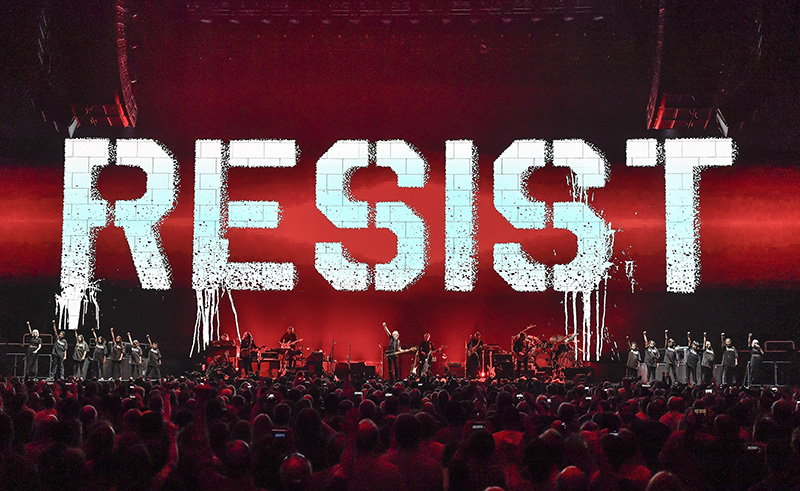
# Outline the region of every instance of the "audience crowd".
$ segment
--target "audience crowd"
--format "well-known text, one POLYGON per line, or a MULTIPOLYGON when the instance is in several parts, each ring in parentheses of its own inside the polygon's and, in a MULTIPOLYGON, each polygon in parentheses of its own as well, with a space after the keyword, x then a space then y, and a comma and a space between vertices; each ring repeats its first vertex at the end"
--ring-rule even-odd
POLYGON ((404 381, 391 386, 377 380, 306 379, 300 374, 293 379, 224 381, 184 378, 125 381, 42 381, 0 377, 0 489, 91 490, 117 489, 236 490, 509 490, 739 490, 800 489, 800 392, 796 389, 766 390, 633 383, 585 385, 570 383, 546 384, 531 380, 477 382, 465 380, 404 381))

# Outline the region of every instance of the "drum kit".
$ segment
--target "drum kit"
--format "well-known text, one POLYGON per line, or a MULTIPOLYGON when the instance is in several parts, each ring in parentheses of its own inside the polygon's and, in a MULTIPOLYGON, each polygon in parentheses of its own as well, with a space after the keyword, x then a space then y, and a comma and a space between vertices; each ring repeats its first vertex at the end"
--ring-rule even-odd
POLYGON ((578 334, 566 335, 555 335, 548 338, 541 338, 523 333, 534 326, 530 326, 521 333, 524 337, 524 351, 512 354, 516 359, 526 360, 526 367, 528 372, 542 374, 549 380, 562 380, 565 368, 574 368, 581 365, 579 358, 575 356, 575 348, 573 341, 578 334))

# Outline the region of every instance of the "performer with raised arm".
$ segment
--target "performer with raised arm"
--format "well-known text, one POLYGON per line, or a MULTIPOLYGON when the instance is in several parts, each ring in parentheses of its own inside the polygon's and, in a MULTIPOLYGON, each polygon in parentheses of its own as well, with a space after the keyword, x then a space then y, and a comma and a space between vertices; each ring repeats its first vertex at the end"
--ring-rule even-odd
POLYGON ((764 352, 757 339, 752 339, 752 333, 748 333, 748 346, 750 349, 750 363, 749 384, 750 386, 762 384, 762 368, 764 352))
POLYGON ((111 328, 111 338, 114 340, 110 350, 111 366, 111 371, 110 378, 115 379, 121 379, 121 369, 124 352, 124 345, 121 336, 115 336, 113 328, 111 328))
POLYGON ((482 352, 484 345, 480 332, 476 331, 474 335, 470 339, 467 345, 466 375, 470 378, 474 378, 478 377, 482 352))
POLYGON ((731 385, 736 383, 736 368, 738 365, 738 352, 735 347, 733 347, 731 338, 725 338, 725 332, 721 333, 722 347, 722 385, 731 385))
POLYGON ((130 332, 126 332, 131 346, 131 355, 129 361, 131 373, 131 378, 135 379, 143 376, 142 369, 142 356, 143 352, 138 340, 132 340, 130 332))
POLYGON ((25 373, 26 377, 38 377, 38 355, 42 345, 42 340, 37 329, 31 329, 30 323, 28 320, 27 325, 30 336, 25 358, 25 373))
POLYGON ((98 336, 95 330, 92 329, 93 336, 95 341, 95 344, 90 362, 90 377, 100 379, 104 378, 104 366, 108 352, 105 340, 102 336, 98 336))
POLYGON ((161 380, 161 375, 160 368, 162 361, 162 357, 159 348, 158 342, 153 342, 148 333, 146 336, 150 348, 147 360, 147 367, 146 378, 161 380))
POLYGON ((664 361, 666 365, 667 373, 671 378, 672 383, 678 383, 677 372, 677 353, 674 339, 668 337, 668 330, 665 330, 665 344, 664 361))
POLYGON ((296 357, 301 354, 296 348, 296 344, 303 340, 296 337, 294 326, 289 326, 286 331, 279 340, 279 343, 281 350, 286 350, 281 354, 284 358, 284 368, 293 369, 296 364, 296 357))
POLYGON ((704 339, 704 348, 701 357, 701 379, 703 384, 707 385, 712 383, 713 379, 713 372, 715 355, 711 341, 707 341, 707 334, 705 331, 703 335, 704 339))
POLYGON ((641 356, 636 342, 631 342, 628 336, 626 336, 629 351, 626 364, 626 377, 630 380, 634 381, 638 379, 638 372, 641 362, 641 356))
POLYGON ((647 369, 647 379, 648 383, 654 383, 656 380, 656 372, 659 356, 658 350, 655 343, 655 340, 648 340, 646 331, 643 331, 644 339, 646 347, 645 354, 645 365, 647 369))
POLYGON ((68 344, 66 340, 64 331, 58 331, 56 327, 56 323, 53 319, 52 324, 54 333, 56 337, 51 352, 52 358, 49 378, 53 380, 60 379, 64 379, 65 375, 64 368, 64 362, 67 358, 68 344))
POLYGON ((399 333, 397 330, 390 332, 385 321, 382 325, 386 333, 389 337, 389 342, 385 352, 388 363, 388 369, 390 377, 390 381, 393 382, 401 379, 400 360, 396 352, 401 350, 401 347, 399 337, 399 333))
POLYGON ((698 342, 691 340, 691 334, 687 332, 688 348, 685 353, 686 371, 686 381, 687 385, 696 384, 698 383, 697 370, 698 364, 700 360, 700 348, 698 342))
POLYGON ((255 357, 254 356, 257 348, 252 335, 248 330, 242 336, 239 355, 240 369, 243 370, 246 376, 254 376, 253 362, 255 357))
POLYGON ((87 374, 88 366, 87 355, 88 357, 89 346, 85 341, 83 335, 78 334, 75 330, 76 342, 75 349, 73 354, 74 368, 74 377, 84 380, 87 374))

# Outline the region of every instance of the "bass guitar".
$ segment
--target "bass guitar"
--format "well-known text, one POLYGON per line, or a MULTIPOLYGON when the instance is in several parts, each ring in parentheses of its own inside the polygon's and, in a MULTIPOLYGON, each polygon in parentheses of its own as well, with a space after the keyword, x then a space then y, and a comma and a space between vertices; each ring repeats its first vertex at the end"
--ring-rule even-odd
POLYGON ((387 351, 385 351, 385 355, 388 357, 389 356, 395 356, 411 352, 415 352, 417 351, 417 347, 410 347, 412 348, 398 350, 393 352, 387 351))

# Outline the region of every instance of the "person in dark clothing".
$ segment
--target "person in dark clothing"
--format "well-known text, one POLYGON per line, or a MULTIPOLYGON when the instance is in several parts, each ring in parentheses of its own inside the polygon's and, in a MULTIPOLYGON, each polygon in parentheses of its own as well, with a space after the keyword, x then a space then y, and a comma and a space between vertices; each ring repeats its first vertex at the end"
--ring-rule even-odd
POLYGON ((121 369, 124 352, 124 347, 121 336, 115 336, 113 328, 111 328, 113 343, 110 349, 111 367, 111 373, 110 378, 114 378, 118 379, 121 378, 121 369))
POLYGON ((161 380, 161 376, 160 367, 162 363, 162 356, 160 352, 158 342, 152 342, 148 333, 147 339, 150 349, 147 361, 147 367, 146 378, 161 380))
POLYGON ((685 354, 686 372, 686 381, 687 385, 696 384, 698 383, 697 376, 697 369, 700 357, 698 341, 692 341, 690 333, 687 333, 688 347, 685 354))
POLYGON ((239 359, 240 369, 244 372, 245 376, 254 376, 253 362, 255 361, 255 356, 257 348, 252 335, 250 332, 245 332, 242 336, 240 343, 239 359))
POLYGON ((476 332, 471 338, 467 345, 466 377, 474 378, 479 375, 480 362, 480 358, 482 354, 482 349, 484 345, 480 332, 476 332))
POLYGON ((64 331, 57 331, 55 321, 54 319, 53 324, 53 330, 57 337, 53 345, 51 354, 52 356, 49 378, 53 380, 60 379, 64 379, 65 375, 64 368, 64 362, 67 356, 68 344, 66 340, 64 331))
POLYGON ((721 333, 723 350, 722 355, 722 384, 727 385, 736 384, 736 368, 738 365, 738 352, 735 347, 733 347, 731 338, 726 338, 725 333, 721 333))
POLYGON ((90 375, 89 376, 94 378, 101 379, 104 377, 104 364, 106 360, 107 352, 106 342, 102 336, 97 336, 96 332, 93 328, 92 330, 95 342, 95 345, 92 351, 92 355, 89 368, 90 375))
POLYGON ((76 378, 85 379, 87 374, 88 364, 87 358, 89 346, 85 341, 83 335, 79 335, 75 330, 76 338, 76 346, 73 354, 74 368, 73 374, 76 378))
POLYGON ((665 330, 665 343, 664 362, 666 365, 667 375, 671 377, 672 384, 678 382, 677 373, 677 353, 674 339, 668 338, 668 330, 665 330))
POLYGON ((512 352, 515 360, 516 376, 522 376, 527 369, 528 361, 531 349, 532 348, 531 343, 527 336, 526 331, 534 326, 528 326, 527 328, 516 335, 512 340, 512 352))
POLYGON ((629 338, 626 337, 628 344, 629 349, 626 366, 626 377, 631 380, 637 379, 637 374, 641 361, 641 357, 636 342, 631 342, 629 338))
POLYGON ((129 361, 130 365, 131 374, 131 378, 137 378, 143 376, 142 369, 142 356, 143 352, 138 340, 132 340, 130 333, 128 331, 127 335, 129 339, 131 346, 131 353, 129 361))
POLYGON ((41 348, 42 342, 38 329, 31 329, 29 321, 27 324, 30 335, 29 343, 26 351, 25 360, 25 373, 26 377, 36 377, 38 369, 38 354, 41 348))
POLYGON ((701 377, 702 383, 707 385, 712 383, 715 354, 710 340, 708 342, 706 333, 704 331, 704 349, 702 353, 701 364, 701 377))
POLYGON ((425 333, 418 347, 418 359, 417 374, 421 377, 426 376, 430 366, 430 356, 433 349, 433 345, 430 340, 430 333, 425 333))
POLYGON ((748 346, 750 350, 749 381, 749 385, 762 385, 762 368, 764 351, 760 346, 758 340, 752 338, 752 333, 748 333, 748 346))
POLYGON ((279 340, 280 347, 282 350, 286 350, 283 355, 285 358, 285 362, 286 368, 291 369, 295 367, 296 363, 296 358, 300 353, 296 348, 296 346, 298 339, 294 331, 294 326, 289 326, 286 331, 279 340))
POLYGON ((392 382, 401 379, 400 370, 400 362, 399 357, 395 353, 401 349, 399 338, 399 332, 397 331, 390 332, 385 322, 384 321, 383 326, 386 333, 389 337, 389 343, 385 352, 387 357, 389 377, 392 382))
POLYGON ((656 370, 658 362, 659 354, 654 340, 648 340, 646 330, 643 333, 646 346, 645 355, 645 365, 647 369, 647 379, 648 383, 652 383, 656 381, 656 370))

